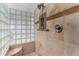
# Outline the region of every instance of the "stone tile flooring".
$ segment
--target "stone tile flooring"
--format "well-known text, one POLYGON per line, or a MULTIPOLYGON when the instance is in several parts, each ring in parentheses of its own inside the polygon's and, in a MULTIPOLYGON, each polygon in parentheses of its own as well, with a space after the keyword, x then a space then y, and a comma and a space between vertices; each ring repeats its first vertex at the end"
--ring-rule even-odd
POLYGON ((34 52, 31 53, 23 55, 24 56, 39 56, 34 52))

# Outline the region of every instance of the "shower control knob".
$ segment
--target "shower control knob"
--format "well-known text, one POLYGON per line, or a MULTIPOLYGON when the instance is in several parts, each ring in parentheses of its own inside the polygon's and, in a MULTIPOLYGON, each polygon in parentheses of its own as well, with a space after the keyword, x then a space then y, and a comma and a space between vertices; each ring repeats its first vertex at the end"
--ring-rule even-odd
POLYGON ((56 25, 55 26, 55 31, 58 33, 62 32, 63 28, 64 27, 58 24, 56 25))

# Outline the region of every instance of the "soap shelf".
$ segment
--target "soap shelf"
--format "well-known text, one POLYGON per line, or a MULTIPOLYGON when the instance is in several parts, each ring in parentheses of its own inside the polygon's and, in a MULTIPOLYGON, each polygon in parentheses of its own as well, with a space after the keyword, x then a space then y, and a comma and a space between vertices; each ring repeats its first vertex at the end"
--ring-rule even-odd
POLYGON ((45 31, 49 32, 49 29, 43 29, 45 30, 37 29, 37 31, 45 31))

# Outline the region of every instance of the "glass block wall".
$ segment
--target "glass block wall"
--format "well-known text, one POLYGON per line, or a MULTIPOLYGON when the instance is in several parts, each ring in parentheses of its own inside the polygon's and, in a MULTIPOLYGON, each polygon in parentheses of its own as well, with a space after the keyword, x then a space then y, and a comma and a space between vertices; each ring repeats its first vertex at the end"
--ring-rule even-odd
POLYGON ((10 22, 8 18, 8 6, 6 4, 0 3, 0 55, 4 55, 7 50, 7 49, 9 45, 11 35, 10 34, 10 28, 9 30, 10 26, 9 24, 10 22))
POLYGON ((24 11, 11 8, 9 8, 9 14, 10 18, 9 16, 10 22, 10 30, 13 35, 12 39, 11 44, 19 44, 29 42, 34 41, 34 18, 32 13, 26 12, 24 11))
POLYGON ((0 55, 4 55, 10 45, 16 44, 20 44, 29 42, 34 41, 34 17, 32 13, 26 12, 24 11, 11 8, 8 8, 7 4, 3 3, 0 3, 0 55))

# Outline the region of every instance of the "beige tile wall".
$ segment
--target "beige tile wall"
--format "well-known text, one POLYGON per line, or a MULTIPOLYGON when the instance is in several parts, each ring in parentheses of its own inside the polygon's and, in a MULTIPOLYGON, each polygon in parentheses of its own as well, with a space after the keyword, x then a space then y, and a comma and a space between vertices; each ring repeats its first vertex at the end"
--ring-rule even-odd
POLYGON ((64 38, 65 42, 64 40, 65 45, 65 49, 66 47, 65 51, 65 55, 79 55, 79 50, 78 52, 79 48, 79 12, 77 13, 75 13, 71 15, 65 17, 65 26, 64 33, 65 31, 64 38))
MULTIPOLYGON (((57 56, 62 55, 79 55, 79 52, 77 52, 79 48, 78 46, 79 36, 78 37, 79 31, 79 26, 78 28, 79 24, 78 26, 79 20, 78 21, 79 17, 79 13, 75 13, 75 16, 74 14, 67 16, 61 17, 54 20, 48 21, 47 23, 47 27, 49 30, 49 32, 43 31, 37 31, 39 25, 36 25, 36 31, 35 29, 36 34, 35 43, 36 47, 36 51, 38 55, 52 55, 56 56, 59 55, 57 56), (55 32, 55 28, 54 28, 56 24, 60 24, 64 26, 62 27, 64 28, 62 32, 61 33, 57 33, 55 32)), ((59 3, 61 4, 48 4, 49 7, 47 7, 47 15, 55 14, 56 13, 64 10, 73 6, 77 5, 79 4, 69 4, 67 3, 63 4, 59 3)), ((36 22, 38 19, 38 15, 36 18, 36 22)))

